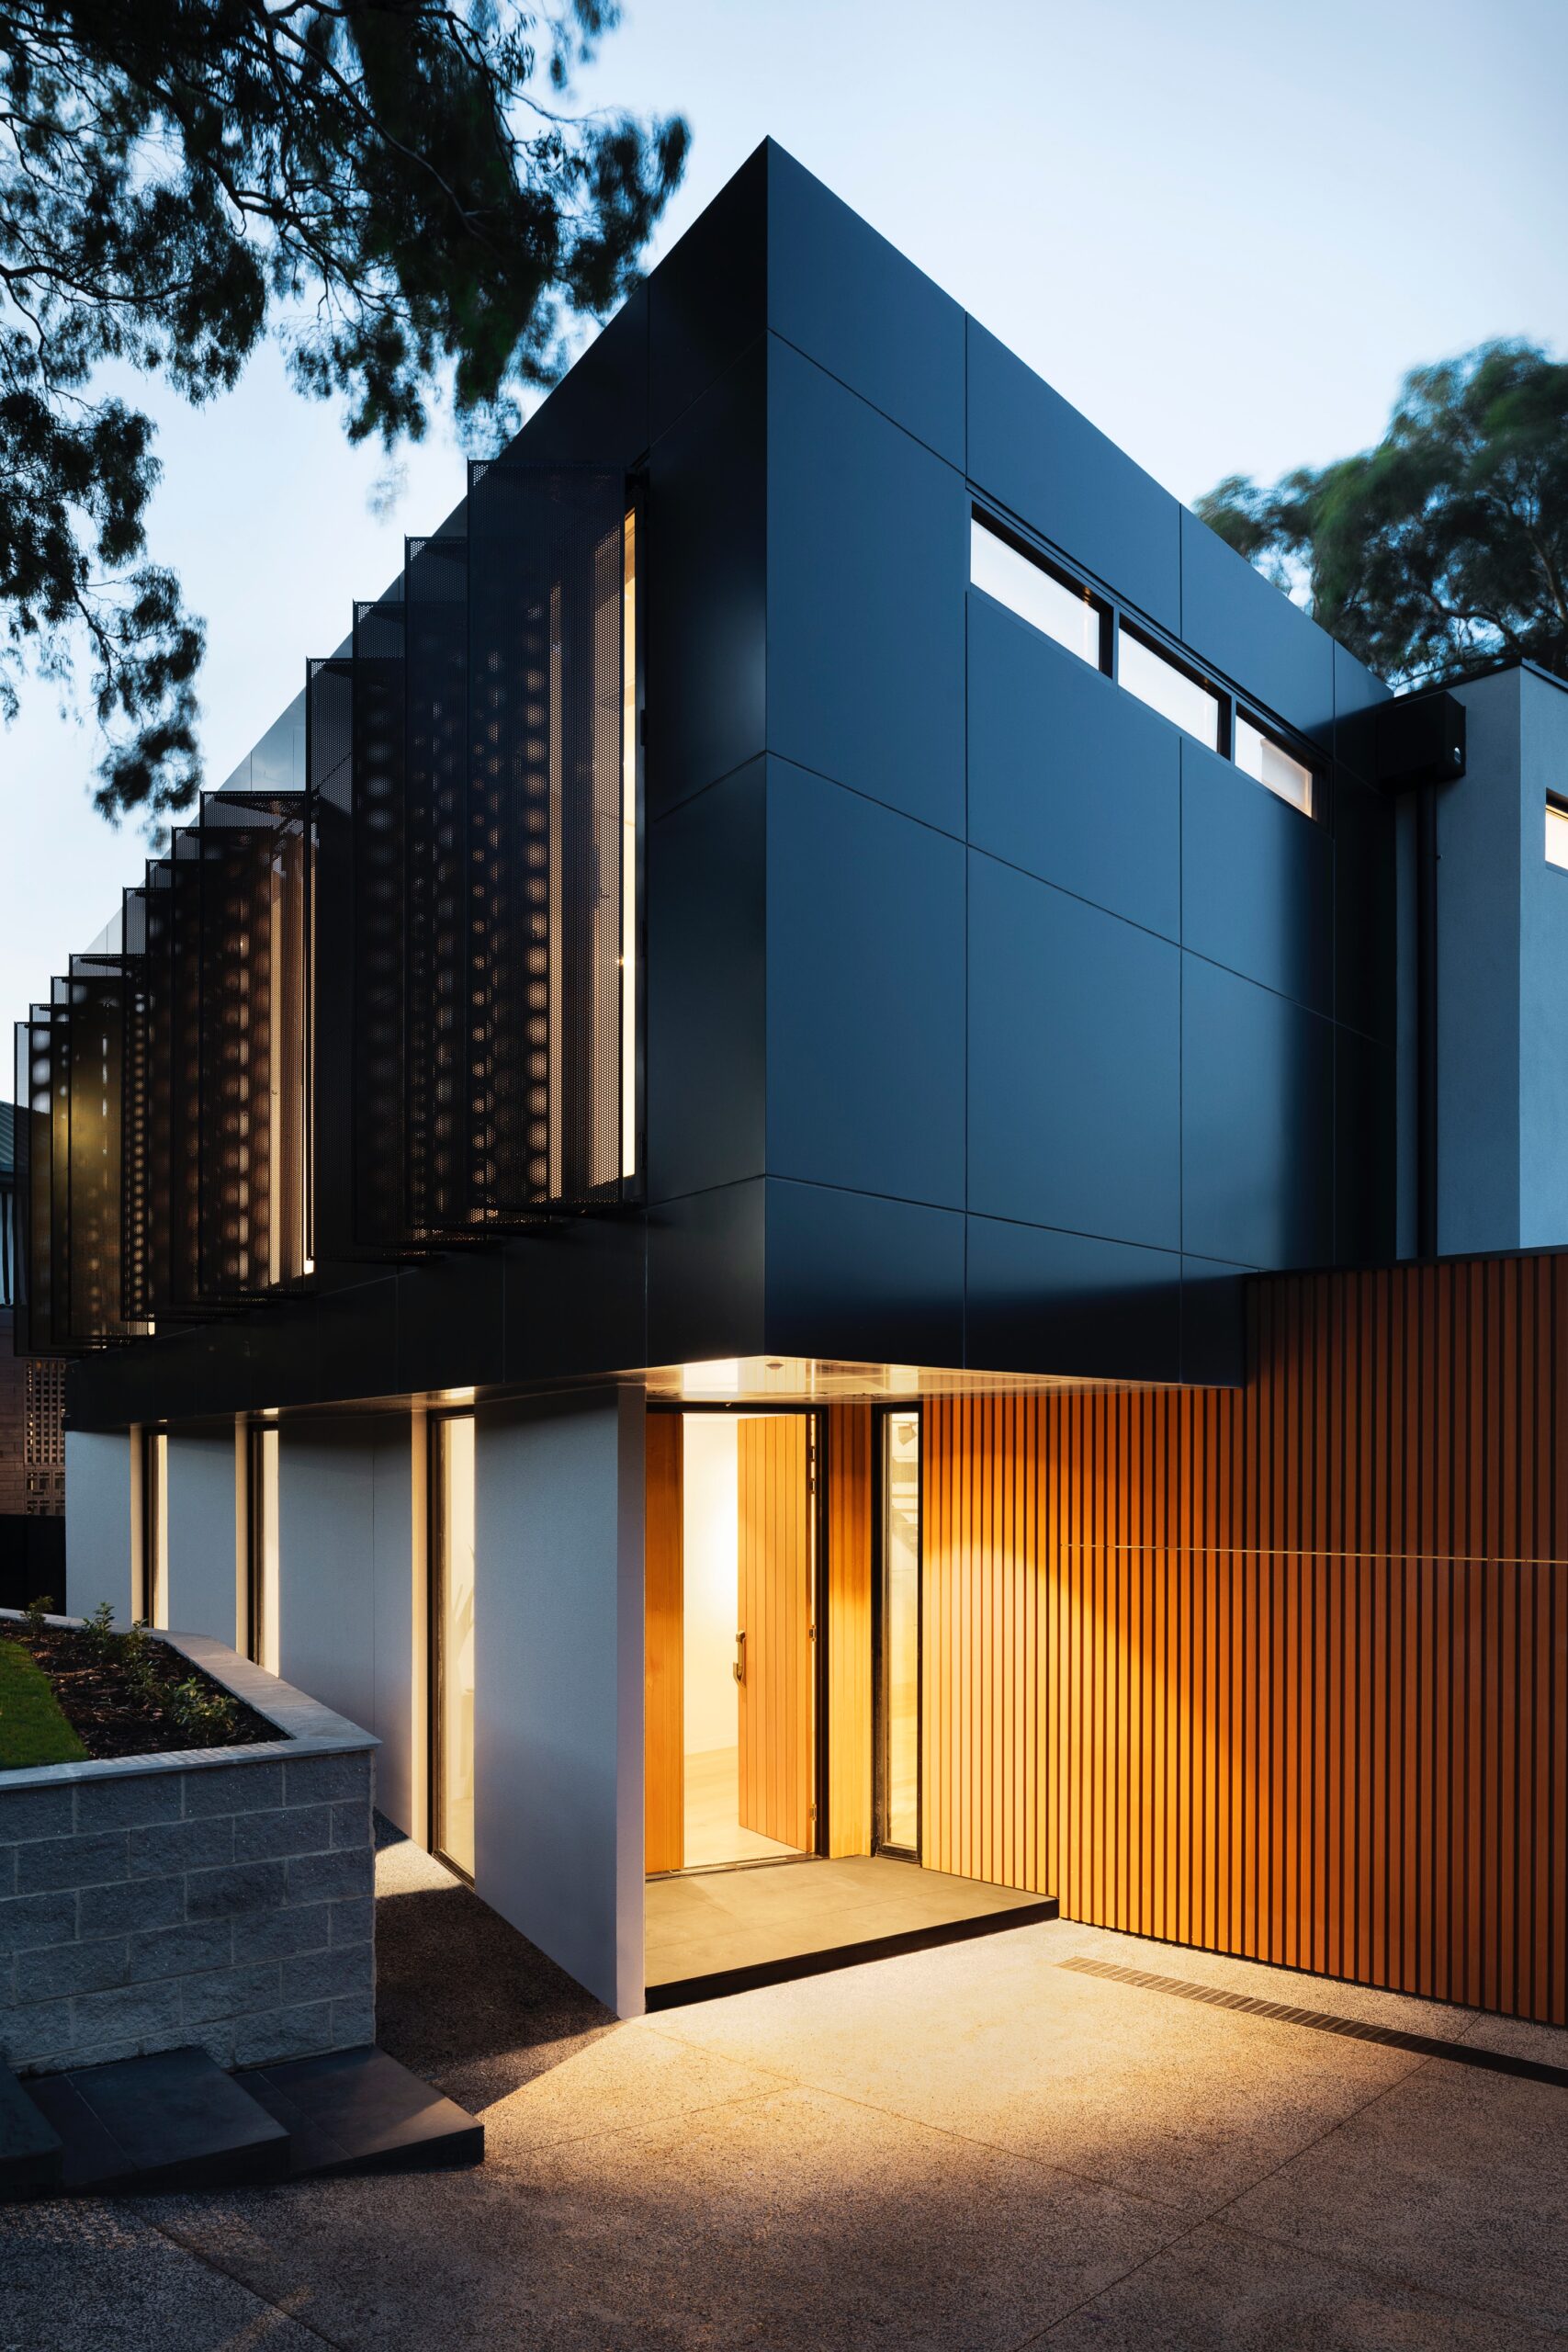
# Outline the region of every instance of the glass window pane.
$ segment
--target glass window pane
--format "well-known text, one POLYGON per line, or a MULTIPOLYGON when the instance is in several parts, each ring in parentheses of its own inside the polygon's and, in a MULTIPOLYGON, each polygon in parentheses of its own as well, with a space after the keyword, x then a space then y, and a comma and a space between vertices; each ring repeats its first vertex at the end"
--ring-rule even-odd
POLYGON ((1548 861, 1559 866, 1568 867, 1568 807, 1548 802, 1546 812, 1545 849, 1548 861))
POLYGON ((438 1741, 436 1848, 447 1860, 472 1877, 475 1867, 474 1747, 475 1680, 474 1422, 470 1415, 438 1421, 439 1487, 436 1736, 438 1741))
POLYGON ((919 1745, 919 1420, 916 1412, 889 1413, 884 1419, 883 1497, 885 1753, 884 1843, 912 1852, 918 1851, 919 1745))
POLYGON ((1256 780, 1308 815, 1313 806, 1313 771, 1287 752, 1238 713, 1235 723, 1235 756, 1236 764, 1256 780))
POLYGON ((252 1586, 250 1638, 252 1657, 269 1673, 279 1674, 278 1432, 275 1428, 254 1430, 251 1466, 251 1566, 252 1586))
POLYGON ((1217 696, 1123 628, 1119 637, 1118 682, 1129 692, 1213 751, 1218 749, 1220 704, 1217 696))
POLYGON ((1097 669, 1100 661, 1100 610, 1084 590, 1068 587, 976 519, 972 519, 971 582, 1097 669))
POLYGON ((145 1461, 145 1580, 142 1605, 146 1622, 158 1630, 168 1628, 167 1435, 160 1431, 149 1435, 145 1461))

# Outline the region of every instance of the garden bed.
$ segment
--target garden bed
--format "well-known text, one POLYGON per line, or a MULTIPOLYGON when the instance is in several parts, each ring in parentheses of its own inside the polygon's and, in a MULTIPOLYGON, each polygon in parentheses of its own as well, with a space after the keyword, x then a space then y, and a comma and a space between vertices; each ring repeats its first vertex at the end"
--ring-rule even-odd
POLYGON ((136 1757, 276 1741, 278 1729, 178 1651, 143 1629, 118 1634, 102 1615, 77 1626, 49 1622, 44 1604, 35 1603, 25 1616, 0 1623, 0 1772, 49 1763, 136 1757))

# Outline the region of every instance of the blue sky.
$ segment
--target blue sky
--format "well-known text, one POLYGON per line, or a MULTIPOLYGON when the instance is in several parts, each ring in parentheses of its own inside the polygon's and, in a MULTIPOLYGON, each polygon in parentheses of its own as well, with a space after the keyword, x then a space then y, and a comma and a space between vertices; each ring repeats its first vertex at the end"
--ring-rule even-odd
MULTIPOLYGON (((651 257, 673 240, 765 134, 777 138, 1185 500, 1233 469, 1269 477, 1293 463, 1341 455, 1377 437, 1404 369, 1499 334, 1525 334, 1568 353, 1568 177, 1562 156, 1568 84, 1568 6, 1551 0, 982 0, 959 10, 921 0, 628 0, 626 23, 581 88, 581 101, 687 113, 696 134, 691 167, 651 257)), ((345 448, 332 408, 298 398, 269 352, 228 399, 197 414, 152 396, 165 474, 152 514, 153 551, 176 566, 209 631, 202 730, 210 782, 220 781, 302 682, 304 662, 344 635, 353 597, 377 591, 396 569, 403 533, 428 527, 461 494, 462 458, 444 434, 407 455, 404 494, 389 515, 370 510, 379 455, 345 448)), ((146 854, 133 829, 113 831, 90 811, 93 741, 36 688, 19 722, 0 737, 0 1022, 5 1025, 102 924, 146 854)))

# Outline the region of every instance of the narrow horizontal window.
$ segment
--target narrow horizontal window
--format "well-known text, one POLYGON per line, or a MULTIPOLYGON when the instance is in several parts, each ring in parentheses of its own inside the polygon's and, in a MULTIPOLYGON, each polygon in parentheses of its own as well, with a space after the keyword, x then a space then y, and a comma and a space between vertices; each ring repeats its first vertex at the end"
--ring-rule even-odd
POLYGON ((1212 691, 1123 628, 1120 635, 1117 676, 1122 687, 1213 751, 1219 749, 1221 703, 1212 691))
POLYGON ((1313 771, 1238 713, 1235 731, 1235 757, 1237 766, 1259 783, 1309 816, 1313 812, 1314 781, 1313 771))
POLYGON ((1568 801, 1549 797, 1546 807, 1545 826, 1545 853, 1548 862, 1559 866, 1568 868, 1568 801))
POLYGON ((1068 585, 988 528, 978 517, 973 517, 971 539, 971 582, 1095 668, 1100 667, 1101 609, 1084 589, 1068 585))

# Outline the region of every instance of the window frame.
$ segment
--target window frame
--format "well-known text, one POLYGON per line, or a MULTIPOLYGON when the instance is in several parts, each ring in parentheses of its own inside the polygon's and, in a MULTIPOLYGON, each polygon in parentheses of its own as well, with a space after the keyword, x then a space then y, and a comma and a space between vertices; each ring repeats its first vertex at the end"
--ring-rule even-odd
POLYGON ((1543 861, 1548 867, 1557 871, 1568 872, 1568 856, 1560 859, 1553 856, 1549 846, 1552 819, 1557 817, 1568 829, 1568 793, 1557 793, 1549 788, 1546 792, 1543 820, 1543 861))
POLYGON ((1142 705, 1216 757, 1233 759, 1232 740, 1234 733, 1234 700, 1229 692, 1187 655, 1174 650, 1143 625, 1118 615, 1114 682, 1142 705), (1123 639, 1129 640, 1187 683, 1210 697, 1214 705, 1214 740, 1212 743, 1123 683, 1122 673, 1122 650, 1123 639))
POLYGON ((1247 703, 1237 700, 1233 706, 1231 730, 1233 762, 1246 777, 1309 821, 1316 821, 1324 773, 1316 761, 1305 755, 1297 741, 1276 726, 1265 723, 1247 703), (1308 781, 1308 799, 1306 807, 1268 783, 1262 776, 1254 777, 1249 770, 1242 768, 1235 748, 1239 729, 1244 725, 1305 772, 1308 781))
POLYGON ((1105 597, 1089 582, 1041 550, 972 498, 970 507, 970 551, 965 590, 976 592, 1099 674, 1112 675, 1113 608, 1105 597), (1098 626, 1097 659, 1092 662, 973 578, 973 533, 976 526, 1077 602, 1081 601, 1094 614, 1098 626))
MULTIPOLYGON (((1311 824, 1328 824, 1332 786, 1329 757, 1291 726, 1274 717, 1265 718, 1259 706, 1141 613, 1127 606, 1101 582, 1076 568, 1055 549, 1033 538, 1012 517, 991 507, 971 485, 969 494, 970 527, 977 525, 1076 598, 1081 596, 1094 608, 1100 619, 1100 661, 1085 663, 1194 742, 1311 824), (1155 658, 1213 697, 1217 705, 1215 742, 1213 746, 1124 685, 1121 676, 1121 643, 1123 632, 1155 658), (1306 808, 1239 766, 1235 752, 1238 725, 1246 724, 1309 773, 1312 804, 1306 808)), ((1085 659, 974 579, 972 555, 966 562, 965 594, 977 592, 1062 650, 1085 659)), ((1568 794, 1562 802, 1568 814, 1568 794)))

